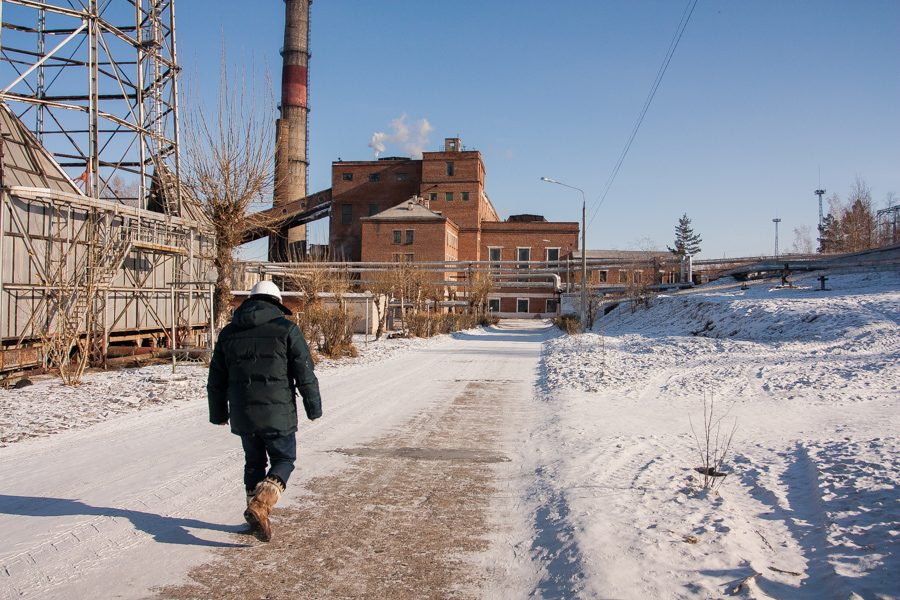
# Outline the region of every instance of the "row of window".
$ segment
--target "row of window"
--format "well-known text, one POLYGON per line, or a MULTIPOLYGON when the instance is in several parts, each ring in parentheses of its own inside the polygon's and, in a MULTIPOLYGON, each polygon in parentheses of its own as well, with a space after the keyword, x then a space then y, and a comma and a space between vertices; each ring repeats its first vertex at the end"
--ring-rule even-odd
MULTIPOLYGON (((520 247, 516 249, 516 261, 531 261, 531 247, 520 247)), ((489 255, 488 258, 491 261, 498 262, 502 260, 502 247, 489 247, 488 250, 489 255)), ((545 261, 558 261, 560 254, 560 248, 545 248, 545 261)))
MULTIPOLYGON (((395 172, 394 177, 395 181, 405 181, 409 180, 409 174, 406 172, 395 172)), ((377 182, 381 181, 381 172, 371 173, 367 176, 369 182, 377 182)), ((350 172, 344 172, 342 175, 342 181, 354 181, 354 173, 350 172)))
MULTIPOLYGON (((412 244, 414 241, 414 230, 408 228, 405 232, 405 244, 412 244)), ((401 244, 403 230, 393 230, 393 244, 401 244)))
MULTIPOLYGON (((444 192, 444 200, 448 202, 454 201, 454 192, 444 192)), ((461 192, 460 195, 461 200, 465 202, 469 201, 469 192, 461 192)), ((438 201, 439 195, 438 193, 432 192, 429 199, 432 203, 438 201)))
MULTIPOLYGON (((346 225, 352 224, 353 212, 353 204, 341 204, 341 224, 346 225)), ((369 203, 367 207, 367 216, 372 216, 380 212, 380 205, 376 203, 369 203)), ((446 192, 445 197, 446 201, 453 201, 454 197, 454 192, 446 192)), ((469 192, 462 192, 461 197, 463 201, 469 201, 469 192)), ((431 201, 437 201, 437 193, 431 193, 431 201)))
MULTIPOLYGON (((516 313, 528 313, 533 312, 531 308, 534 308, 534 312, 557 313, 558 301, 555 299, 546 299, 544 312, 540 310, 540 299, 516 298, 516 313)), ((491 298, 488 302, 490 311, 495 312, 500 312, 500 298, 491 298)))
MULTIPOLYGON (((353 204, 341 204, 341 224, 346 225, 352 224, 353 212, 353 204)), ((380 212, 380 206, 376 203, 369 203, 367 209, 367 216, 373 216, 380 212)))
MULTIPOLYGON (((608 270, 599 270, 597 273, 597 278, 600 283, 611 283, 608 270)), ((618 283, 628 283, 628 270, 618 270, 618 283)), ((643 273, 639 270, 633 271, 632 280, 635 283, 641 283, 643 278, 643 273)))
MULTIPOLYGON (((453 161, 446 161, 446 172, 447 176, 455 176, 455 165, 453 161)), ((406 172, 395 172, 394 175, 396 181, 407 181, 410 175, 406 172)), ((381 172, 367 174, 368 182, 377 182, 381 181, 381 172)), ((343 181, 354 181, 354 173, 350 172, 343 172, 341 175, 343 181)))

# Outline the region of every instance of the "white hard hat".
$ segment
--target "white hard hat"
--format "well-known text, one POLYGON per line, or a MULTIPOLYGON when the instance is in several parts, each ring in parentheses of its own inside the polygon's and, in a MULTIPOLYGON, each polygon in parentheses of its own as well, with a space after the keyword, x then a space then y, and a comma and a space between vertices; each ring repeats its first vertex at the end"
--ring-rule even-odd
POLYGON ((275 298, 278 302, 282 301, 281 293, 277 285, 271 281, 263 280, 254 285, 250 292, 250 296, 261 295, 267 295, 275 298))

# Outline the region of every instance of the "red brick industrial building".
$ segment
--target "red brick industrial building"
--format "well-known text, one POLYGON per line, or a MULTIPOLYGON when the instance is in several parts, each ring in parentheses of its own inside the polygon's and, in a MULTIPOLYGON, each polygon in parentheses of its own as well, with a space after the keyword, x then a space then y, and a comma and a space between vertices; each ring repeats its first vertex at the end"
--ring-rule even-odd
POLYGON ((330 241, 332 256, 340 260, 374 262, 515 261, 522 273, 522 287, 499 284, 489 303, 499 313, 556 313, 559 280, 549 276, 527 277, 525 271, 542 265, 527 264, 531 261, 565 261, 578 246, 578 222, 548 222, 537 215, 519 215, 502 222, 485 190, 485 170, 480 151, 463 149, 459 138, 447 138, 441 152, 424 152, 421 160, 402 158, 387 158, 371 161, 337 161, 332 164, 332 207, 330 241), (539 282, 543 285, 526 287, 529 282, 539 282))

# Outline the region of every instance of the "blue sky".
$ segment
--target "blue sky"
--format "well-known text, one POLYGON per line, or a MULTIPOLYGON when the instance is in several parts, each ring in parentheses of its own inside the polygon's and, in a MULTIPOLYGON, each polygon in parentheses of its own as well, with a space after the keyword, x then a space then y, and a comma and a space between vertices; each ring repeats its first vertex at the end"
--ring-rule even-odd
MULTIPOLYGON (((591 214, 641 109, 688 1, 508 1, 316 0, 311 9, 310 116, 310 192, 329 187, 331 161, 371 159, 369 142, 374 131, 390 131, 390 122, 404 114, 411 125, 424 118, 433 127, 426 150, 438 150, 444 137, 460 136, 466 146, 481 150, 487 171, 487 190, 501 216, 527 212, 567 221, 580 219, 579 193, 538 180, 545 175, 584 189, 591 214)), ((857 175, 871 187, 876 208, 883 208, 887 192, 900 193, 900 5, 896 0, 849 2, 733 2, 700 0, 636 139, 606 199, 588 226, 589 248, 636 249, 671 245, 677 217, 686 212, 703 238, 701 259, 774 252, 774 217, 780 217, 780 250, 790 249, 794 227, 808 226, 814 235, 817 219, 816 188, 820 185, 844 198, 857 175)), ((283 1, 248 2, 192 0, 178 4, 178 45, 188 87, 215 92, 223 36, 229 63, 245 62, 280 79, 279 49, 283 40, 283 1)), ((311 227, 312 242, 325 242, 328 233, 323 221, 311 227)), ((386 154, 404 154, 401 148, 388 146, 386 154)), ((260 255, 264 250, 251 248, 245 255, 260 255)))

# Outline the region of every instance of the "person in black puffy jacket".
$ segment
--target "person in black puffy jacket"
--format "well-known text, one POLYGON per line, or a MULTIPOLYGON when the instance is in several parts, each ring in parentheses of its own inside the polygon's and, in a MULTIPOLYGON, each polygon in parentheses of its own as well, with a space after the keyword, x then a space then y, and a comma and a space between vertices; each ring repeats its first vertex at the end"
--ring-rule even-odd
POLYGON ((307 418, 314 420, 322 416, 321 399, 309 349, 299 328, 285 316, 292 312, 282 305, 280 289, 270 281, 261 281, 252 288, 250 296, 235 312, 231 322, 220 332, 212 357, 207 386, 210 422, 219 425, 230 424, 231 431, 241 437, 245 458, 244 481, 247 494, 247 507, 243 515, 261 540, 269 541, 272 535, 269 514, 285 489, 296 459, 296 434, 298 423, 295 390, 300 393, 307 418))

